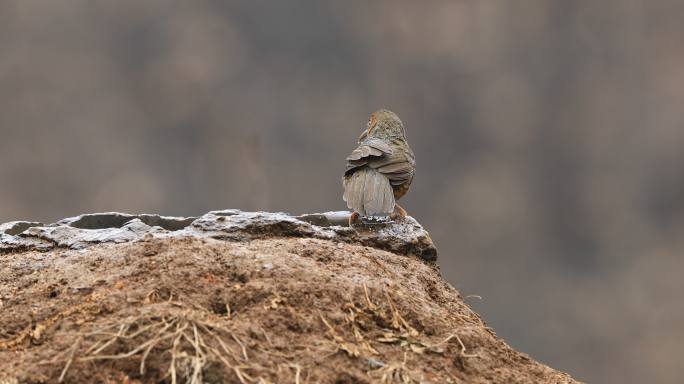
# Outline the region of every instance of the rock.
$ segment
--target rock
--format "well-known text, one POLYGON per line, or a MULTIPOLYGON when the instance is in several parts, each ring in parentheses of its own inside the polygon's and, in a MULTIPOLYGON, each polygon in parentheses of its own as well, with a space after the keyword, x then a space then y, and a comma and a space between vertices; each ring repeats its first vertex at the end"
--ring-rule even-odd
MULTIPOLYGON (((435 263, 425 261, 425 255, 437 255, 426 231, 411 218, 399 223, 351 228, 344 226, 349 213, 336 212, 295 217, 280 213, 230 211, 213 211, 172 231, 138 215, 115 214, 87 215, 44 226, 32 226, 15 235, 3 234, 3 246, 15 249, 0 256, 0 383, 12 383, 173 382, 178 382, 247 383, 365 383, 388 382, 421 383, 577 383, 572 378, 512 349, 465 303, 457 290, 443 279, 435 263), (424 258, 400 256, 414 254, 424 258)), ((175 229, 181 225, 181 218, 172 220, 175 229)))
POLYGON ((83 249, 96 244, 109 243, 124 243, 158 238, 205 237, 229 241, 247 241, 261 238, 284 237, 316 238, 347 243, 356 243, 408 256, 416 256, 433 263, 437 258, 437 251, 428 233, 415 219, 408 217, 403 220, 380 225, 362 225, 351 229, 348 225, 350 212, 330 212, 294 216, 284 213, 258 212, 245 212, 238 210, 211 211, 200 217, 171 217, 145 214, 137 215, 116 212, 87 214, 64 219, 50 225, 28 222, 12 222, 0 225, 0 253, 28 250, 46 251, 54 248, 83 249))
POLYGON ((172 217, 146 214, 134 215, 122 213, 111 212, 109 213, 104 213, 86 214, 75 217, 63 219, 56 224, 59 225, 65 225, 76 228, 85 229, 93 229, 120 228, 132 220, 137 219, 143 223, 151 227, 157 226, 170 231, 176 231, 184 228, 191 224, 197 217, 172 217))
POLYGON ((22 232, 31 227, 44 225, 38 222, 18 221, 14 221, 12 222, 8 222, 0 225, 0 234, 16 235, 22 232))

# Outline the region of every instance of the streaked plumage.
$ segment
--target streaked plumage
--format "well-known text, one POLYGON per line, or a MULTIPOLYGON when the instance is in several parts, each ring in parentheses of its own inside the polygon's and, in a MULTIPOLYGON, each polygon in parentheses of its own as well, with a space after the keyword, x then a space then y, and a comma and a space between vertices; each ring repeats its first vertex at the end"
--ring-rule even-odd
POLYGON ((396 114, 387 110, 379 110, 372 114, 366 129, 359 138, 359 145, 347 158, 347 164, 343 182, 345 190, 343 197, 350 209, 363 216, 390 216, 397 210, 401 215, 403 211, 395 202, 407 193, 415 173, 415 158, 413 152, 407 143, 403 124, 396 114))

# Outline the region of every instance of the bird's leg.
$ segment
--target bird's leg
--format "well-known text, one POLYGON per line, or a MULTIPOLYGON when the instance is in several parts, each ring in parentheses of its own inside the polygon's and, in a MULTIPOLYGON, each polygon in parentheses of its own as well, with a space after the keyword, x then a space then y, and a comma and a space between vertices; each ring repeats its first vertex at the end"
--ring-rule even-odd
POLYGON ((405 218, 408 214, 406 210, 399 205, 395 204, 394 212, 390 215, 391 220, 395 220, 399 218, 405 218))
POLYGON ((357 212, 353 212, 350 217, 349 220, 349 227, 353 227, 353 223, 354 225, 360 218, 360 214, 357 212))

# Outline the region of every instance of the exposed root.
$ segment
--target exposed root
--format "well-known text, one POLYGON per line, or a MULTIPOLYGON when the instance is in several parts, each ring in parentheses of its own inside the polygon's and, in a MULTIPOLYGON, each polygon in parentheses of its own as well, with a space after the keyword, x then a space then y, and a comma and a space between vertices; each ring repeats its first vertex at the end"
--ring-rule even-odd
POLYGON ((328 329, 330 334, 337 345, 337 351, 342 350, 352 357, 357 357, 361 356, 361 353, 359 347, 353 344, 347 342, 344 338, 339 335, 336 331, 325 318, 320 312, 319 316, 328 329))
POLYGON ((62 382, 69 368, 73 362, 74 356, 74 355, 80 344, 82 342, 82 338, 79 338, 78 340, 71 349, 66 363, 62 371, 58 380, 58 382, 62 382))
POLYGON ((76 358, 80 343, 75 344, 70 352, 58 382, 64 381, 70 367, 76 362, 100 361, 105 360, 112 361, 135 358, 140 360, 139 371, 142 376, 146 373, 146 363, 153 350, 156 357, 168 355, 169 365, 165 378, 169 378, 172 384, 182 382, 190 384, 201 384, 206 366, 212 360, 220 361, 244 384, 253 383, 257 381, 245 372, 252 367, 240 365, 240 362, 249 360, 247 348, 238 336, 228 329, 191 316, 186 312, 174 316, 158 318, 153 316, 132 318, 120 325, 115 333, 110 331, 117 325, 111 325, 97 331, 81 334, 80 340, 90 341, 91 345, 76 358), (228 337, 239 347, 240 353, 236 353, 227 342, 228 337), (122 349, 126 352, 114 353, 106 353, 122 349))
POLYGON ((480 356, 476 353, 477 354, 470 354, 466 353, 466 348, 463 342, 459 336, 455 333, 453 333, 453 334, 447 337, 446 339, 439 343, 434 345, 434 347, 438 347, 440 345, 448 343, 451 340, 455 338, 458 342, 461 349, 460 351, 460 355, 464 357, 468 357, 471 358, 480 356))
POLYGON ((407 353, 404 353, 404 358, 402 362, 389 364, 379 369, 374 376, 379 376, 379 383, 399 383, 403 384, 420 383, 425 382, 419 376, 419 374, 407 367, 407 353))
POLYGON ((364 296, 366 303, 368 309, 373 312, 377 311, 378 307, 374 304, 370 298, 368 288, 366 284, 363 285, 364 292, 364 296))
POLYGON ((298 364, 289 364, 288 367, 295 369, 295 380, 294 378, 295 384, 300 384, 300 379, 302 367, 298 364))
POLYGON ((409 335, 414 336, 418 336, 419 332, 409 325, 403 317, 392 300, 391 296, 387 290, 385 290, 385 295, 391 311, 392 316, 391 323, 393 328, 397 330, 402 330, 406 331, 409 335))
POLYGON ((362 304, 347 303, 344 307, 345 311, 345 322, 350 328, 352 340, 348 337, 344 337, 345 332, 338 331, 321 313, 318 314, 337 348, 335 352, 344 351, 350 358, 360 358, 374 362, 381 368, 367 372, 369 376, 381 383, 400 383, 404 384, 425 382, 423 377, 408 367, 407 362, 409 356, 430 353, 442 355, 447 352, 443 346, 453 340, 457 340, 460 350, 459 355, 465 357, 479 357, 478 354, 467 353, 465 345, 460 337, 455 332, 436 344, 428 342, 425 335, 420 332, 405 319, 388 290, 384 290, 385 303, 381 306, 374 303, 371 297, 368 287, 364 285, 362 295, 362 304), (379 362, 369 356, 381 354, 377 348, 373 346, 372 341, 387 345, 396 345, 404 349, 404 360, 399 362, 379 362), (364 333, 363 329, 373 328, 373 323, 388 326, 380 337, 370 337, 364 333))
MULTIPOLYGON (((204 382, 210 363, 218 363, 225 375, 232 375, 242 384, 270 384, 274 376, 281 380, 287 377, 296 384, 302 384, 306 366, 298 362, 296 355, 283 355, 263 327, 257 328, 266 342, 256 353, 256 361, 268 355, 271 368, 277 367, 277 372, 251 361, 248 344, 243 341, 244 336, 222 324, 225 320, 202 315, 190 308, 171 301, 157 304, 164 307, 163 311, 154 310, 154 313, 167 313, 163 316, 138 316, 85 333, 78 333, 79 341, 67 353, 59 381, 65 381, 69 370, 79 362, 133 360, 137 362, 140 375, 147 375, 157 381, 166 380, 172 384, 199 384, 204 382), (150 373, 148 366, 156 367, 150 373)), ((469 352, 461 338, 455 332, 436 344, 428 343, 427 338, 406 320, 389 289, 383 289, 384 300, 374 299, 370 289, 364 285, 359 302, 350 301, 343 306, 344 315, 342 325, 332 323, 322 312, 318 315, 335 347, 331 355, 341 351, 351 358, 377 362, 366 373, 379 383, 423 383, 423 377, 410 368, 407 362, 411 356, 432 353, 442 355, 446 353, 444 345, 455 339, 460 349, 459 355, 468 358, 480 356, 469 352), (389 345, 395 345, 403 351, 403 361, 378 361, 375 357, 384 355, 389 345), (380 327, 382 333, 368 331, 380 327)), ((268 310, 291 310, 286 300, 276 294, 264 308, 268 310)), ((295 313, 290 317, 299 321, 311 321, 295 313)), ((313 347, 320 352, 329 352, 321 345, 313 347)), ((307 349, 313 346, 302 346, 307 349)))

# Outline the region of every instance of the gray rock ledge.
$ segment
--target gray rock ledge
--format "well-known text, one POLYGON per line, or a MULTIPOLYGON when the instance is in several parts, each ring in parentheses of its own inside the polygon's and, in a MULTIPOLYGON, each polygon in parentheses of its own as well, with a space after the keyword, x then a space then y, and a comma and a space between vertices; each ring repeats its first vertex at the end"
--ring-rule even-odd
POLYGON ((121 213, 104 213, 86 214, 61 220, 56 223, 45 225, 41 223, 20 221, 0 224, 0 254, 34 250, 45 251, 57 248, 80 249, 103 243, 123 243, 155 238, 182 237, 200 237, 231 241, 247 241, 255 239, 274 237, 297 237, 316 238, 368 246, 407 256, 416 256, 426 261, 433 262, 437 260, 437 251, 427 231, 411 216, 400 221, 379 225, 348 226, 349 212, 330 212, 294 216, 284 213, 256 212, 245 212, 238 210, 211 211, 200 217, 170 217, 146 214, 136 215, 121 213))

